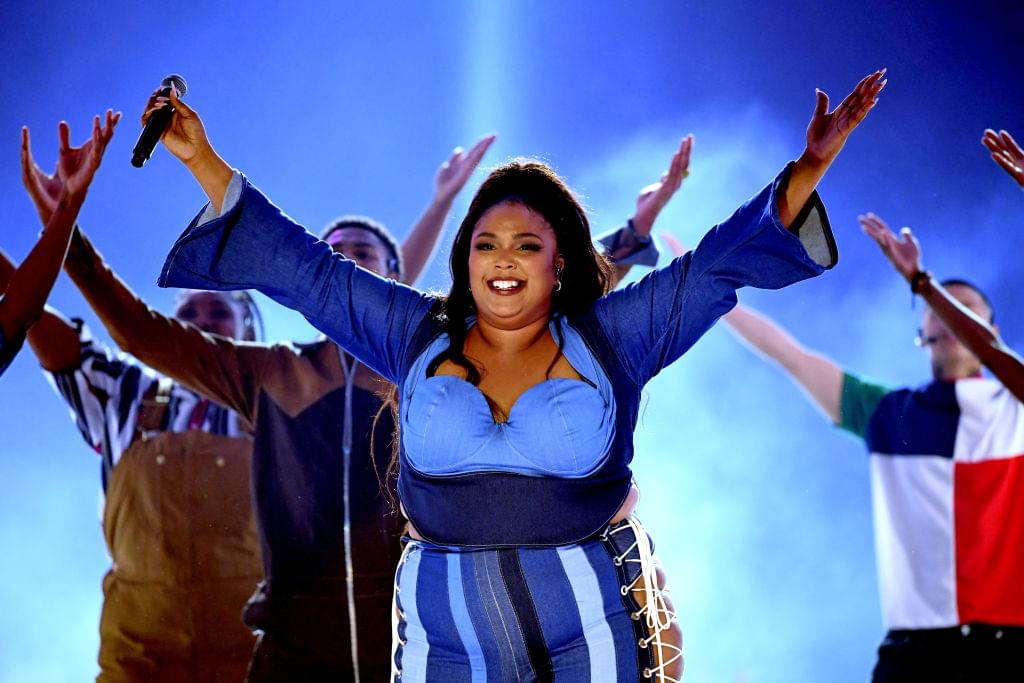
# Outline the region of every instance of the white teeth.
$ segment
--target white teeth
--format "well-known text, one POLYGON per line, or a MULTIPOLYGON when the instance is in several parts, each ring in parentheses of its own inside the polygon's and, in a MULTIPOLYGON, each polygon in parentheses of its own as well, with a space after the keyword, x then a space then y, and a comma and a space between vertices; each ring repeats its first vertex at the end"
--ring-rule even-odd
POLYGON ((519 287, 522 283, 516 280, 495 280, 490 282, 491 286, 496 289, 505 291, 514 289, 519 287))

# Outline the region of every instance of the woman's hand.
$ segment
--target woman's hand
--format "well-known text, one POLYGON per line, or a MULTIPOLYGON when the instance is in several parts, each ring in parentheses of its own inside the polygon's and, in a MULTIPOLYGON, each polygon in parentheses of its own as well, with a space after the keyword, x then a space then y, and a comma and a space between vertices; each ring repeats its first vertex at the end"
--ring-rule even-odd
POLYGON ((451 157, 441 165, 435 177, 435 199, 444 202, 451 202, 464 186, 495 139, 497 135, 491 134, 478 141, 466 154, 461 147, 456 147, 451 157))
POLYGON ((839 153, 851 133, 864 119, 877 102, 877 96, 888 81, 883 79, 887 69, 882 69, 863 78, 851 93, 829 114, 829 96, 821 90, 816 90, 817 100, 816 106, 807 130, 805 155, 811 160, 820 164, 828 165, 839 153))
POLYGON ((865 215, 859 216, 858 220, 864 232, 876 242, 882 251, 895 268, 908 282, 912 282, 915 275, 922 270, 920 245, 909 227, 904 227, 898 237, 892 232, 884 221, 871 212, 865 215))
POLYGON ((829 98, 823 91, 817 90, 817 104, 807 131, 805 150, 793 166, 785 192, 779 196, 777 206, 780 220, 783 226, 790 229, 794 220, 809 199, 823 176, 844 145, 850 134, 864 119, 877 102, 877 97, 887 81, 883 80, 886 70, 882 69, 864 78, 833 112, 828 113, 829 98))
POLYGON ((99 116, 95 116, 91 139, 79 147, 71 147, 70 142, 70 128, 66 122, 59 123, 59 156, 55 174, 49 175, 42 171, 35 162, 31 150, 30 133, 28 127, 23 127, 21 152, 22 180, 37 209, 43 223, 47 223, 62 199, 80 204, 84 199, 89 186, 102 160, 103 155, 121 115, 108 109, 102 129, 99 116))
POLYGON ((161 141, 170 152, 187 166, 193 163, 212 150, 200 117, 194 110, 178 98, 177 90, 171 85, 169 97, 160 95, 162 87, 155 90, 147 101, 146 108, 141 118, 141 125, 144 127, 155 112, 167 106, 173 106, 175 110, 161 137, 161 141))
POLYGON ((39 214, 42 223, 46 224, 57 207, 60 200, 62 189, 62 184, 56 170, 52 175, 46 173, 36 164, 31 151, 30 133, 28 127, 22 127, 21 159, 22 181, 39 214))
POLYGON ((1010 175, 1020 186, 1024 189, 1024 152, 1008 131, 1002 130, 997 133, 991 129, 985 129, 981 143, 990 150, 992 159, 1010 175))
POLYGON ((681 142, 679 147, 673 156, 668 170, 659 181, 644 187, 637 198, 636 210, 633 217, 633 225, 636 232, 641 235, 649 235, 657 217, 665 206, 680 187, 683 181, 689 174, 690 157, 694 138, 692 134, 688 134, 681 142))
POLYGON ((160 96, 160 89, 156 90, 147 102, 146 109, 141 118, 141 122, 144 127, 156 110, 173 105, 174 111, 170 121, 161 137, 164 146, 186 166, 200 184, 214 208, 221 212, 223 199, 233 174, 232 169, 212 148, 199 115, 179 98, 176 90, 172 85, 168 97, 160 96))

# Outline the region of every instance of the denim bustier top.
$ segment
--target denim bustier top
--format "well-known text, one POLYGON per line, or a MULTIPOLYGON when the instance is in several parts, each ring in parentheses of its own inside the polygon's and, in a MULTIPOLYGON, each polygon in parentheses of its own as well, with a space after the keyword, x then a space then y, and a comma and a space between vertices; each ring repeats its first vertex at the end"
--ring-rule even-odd
POLYGON ((411 465, 424 474, 440 476, 482 472, 507 472, 531 476, 586 477, 600 467, 607 456, 614 437, 615 402, 611 385, 577 330, 561 319, 550 322, 551 333, 557 342, 561 337, 563 354, 583 380, 563 378, 548 379, 529 388, 518 397, 504 422, 495 422, 486 398, 478 388, 459 377, 442 375, 426 377, 426 367, 448 345, 447 334, 436 338, 415 361, 404 385, 401 416, 405 455, 411 465))
POLYGON ((239 175, 229 186, 223 212, 209 220, 205 209, 173 246, 160 278, 161 285, 209 289, 255 288, 297 311, 368 367, 398 386, 401 438, 398 494, 411 522, 427 541, 459 547, 511 547, 565 545, 594 536, 612 519, 629 493, 634 430, 638 421, 643 387, 659 372, 685 353, 736 301, 736 289, 745 286, 774 289, 820 274, 839 257, 823 205, 815 193, 788 228, 778 219, 778 195, 788 180, 789 166, 777 178, 705 235, 695 249, 636 281, 569 312, 552 329, 567 358, 584 381, 554 378, 531 387, 516 400, 505 423, 495 424, 483 393, 457 377, 425 377, 426 366, 445 346, 442 299, 363 270, 298 225, 239 175))

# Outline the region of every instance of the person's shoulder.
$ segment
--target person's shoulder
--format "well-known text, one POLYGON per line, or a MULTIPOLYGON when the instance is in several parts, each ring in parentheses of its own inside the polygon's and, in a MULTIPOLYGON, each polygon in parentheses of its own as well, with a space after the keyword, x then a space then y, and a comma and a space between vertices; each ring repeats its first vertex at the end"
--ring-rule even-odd
POLYGON ((1005 398, 1010 400, 1017 401, 1010 390, 998 379, 991 377, 971 377, 955 381, 955 389, 959 403, 969 402, 974 403, 999 401, 1005 398))

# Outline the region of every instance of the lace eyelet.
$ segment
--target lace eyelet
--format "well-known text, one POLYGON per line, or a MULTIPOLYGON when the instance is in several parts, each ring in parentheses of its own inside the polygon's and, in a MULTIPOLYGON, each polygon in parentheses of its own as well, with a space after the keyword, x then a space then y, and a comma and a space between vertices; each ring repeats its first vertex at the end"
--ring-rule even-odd
POLYGON ((643 671, 643 676, 646 680, 651 678, 653 673, 650 668, 645 668, 643 671))

